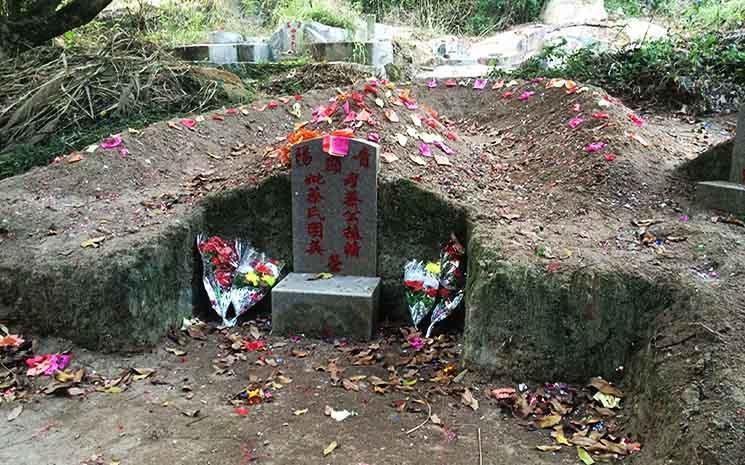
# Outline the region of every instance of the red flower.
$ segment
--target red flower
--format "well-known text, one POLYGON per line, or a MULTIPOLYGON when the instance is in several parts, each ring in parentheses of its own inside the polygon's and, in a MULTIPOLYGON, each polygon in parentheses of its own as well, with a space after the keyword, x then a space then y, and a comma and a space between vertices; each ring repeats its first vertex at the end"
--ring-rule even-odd
POLYGON ((406 280, 404 283, 406 287, 407 287, 413 291, 413 292, 417 292, 422 290, 423 288, 423 281, 406 280))
POLYGON ((224 288, 230 288, 232 281, 232 272, 225 270, 219 270, 215 272, 215 277, 219 285, 224 288))
POLYGON ((243 348, 248 351, 261 351, 266 350, 266 342, 262 340, 258 340, 256 341, 249 341, 245 342, 243 348))
POLYGON ((451 293, 452 292, 448 289, 443 287, 439 289, 439 295, 444 298, 449 298, 451 293))
POLYGON ((430 297, 436 297, 438 293, 438 289, 434 288, 427 288, 426 290, 426 294, 430 297))
POLYGON ((262 274, 271 274, 271 270, 266 264, 260 263, 255 266, 255 271, 262 274))

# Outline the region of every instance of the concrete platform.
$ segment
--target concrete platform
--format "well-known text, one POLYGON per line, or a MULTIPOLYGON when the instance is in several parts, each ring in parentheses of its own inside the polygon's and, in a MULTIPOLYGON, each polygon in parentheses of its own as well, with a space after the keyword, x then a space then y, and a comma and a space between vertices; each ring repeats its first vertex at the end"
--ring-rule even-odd
POLYGON ((698 182, 696 190, 696 201, 707 208, 722 210, 739 215, 745 215, 745 185, 731 182, 721 181, 698 182))
POLYGON ((370 339, 373 335, 378 319, 378 304, 381 279, 376 277, 336 276, 326 280, 308 280, 316 275, 308 273, 291 273, 272 290, 272 316, 273 334, 282 335, 304 334, 313 337, 346 337, 363 340, 370 339))

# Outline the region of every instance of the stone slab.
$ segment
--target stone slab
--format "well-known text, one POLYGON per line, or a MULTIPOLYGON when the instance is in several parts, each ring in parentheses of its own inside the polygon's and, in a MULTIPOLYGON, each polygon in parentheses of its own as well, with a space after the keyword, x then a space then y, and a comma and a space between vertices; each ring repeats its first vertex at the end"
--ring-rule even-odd
POLYGON ((745 105, 743 105, 739 111, 737 130, 732 157, 731 171, 729 180, 734 183, 741 184, 745 184, 745 105))
POLYGON ((740 215, 745 214, 745 185, 722 181, 710 181, 708 182, 702 182, 697 184, 696 197, 698 203, 708 208, 721 210, 740 215))
POLYGON ((364 340, 372 338, 378 319, 378 307, 381 279, 374 277, 348 276, 335 276, 326 280, 308 280, 316 275, 309 273, 291 273, 272 290, 272 316, 273 334, 284 335, 293 335, 304 334, 311 337, 332 337, 341 336, 364 340))
POLYGON ((323 138, 318 138, 295 145, 292 151, 292 171, 291 175, 293 227, 293 271, 303 273, 329 272, 334 274, 364 276, 377 276, 377 197, 378 146, 361 140, 347 139, 349 146, 347 156, 333 156, 323 152, 323 138))
POLYGON ((314 59, 318 61, 331 62, 352 62, 379 67, 393 62, 393 49, 392 42, 388 41, 364 42, 355 42, 346 41, 342 42, 323 42, 313 43, 309 45, 310 52, 314 59))

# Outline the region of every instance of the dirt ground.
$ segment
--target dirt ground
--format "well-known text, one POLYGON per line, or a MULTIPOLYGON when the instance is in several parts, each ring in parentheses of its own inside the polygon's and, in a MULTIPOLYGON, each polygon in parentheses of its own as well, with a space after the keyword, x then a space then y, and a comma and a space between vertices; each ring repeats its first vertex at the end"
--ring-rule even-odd
MULTIPOLYGON (((413 90, 421 105, 416 111, 404 108, 393 93, 383 104, 397 112, 400 122, 388 121, 370 95, 363 95, 376 123, 358 128, 358 136, 379 132, 383 151, 399 158, 382 166, 380 180, 408 179, 466 209, 483 234, 499 239, 504 255, 555 272, 602 265, 655 280, 675 279, 714 302, 689 314, 665 314, 650 345, 654 347, 675 399, 682 399, 675 424, 644 423, 651 438, 664 428, 686 444, 693 435, 702 442, 696 464, 740 464, 745 423, 738 412, 743 406, 745 323, 742 287, 745 256, 742 226, 717 213, 698 209, 692 199, 692 183, 678 170, 704 148, 734 134, 733 117, 689 121, 687 117, 638 112, 647 121, 640 127, 631 122, 629 109, 594 87, 573 94, 540 81, 519 83, 510 89, 476 91, 468 87, 413 90), (409 159, 419 151, 412 136, 405 147, 395 137, 415 128, 411 114, 435 118, 436 133, 454 132, 452 166, 439 166, 430 158, 424 167, 409 159), (568 122, 581 114, 584 122, 575 130, 568 122), (608 144, 589 154, 589 143, 608 144), (656 240, 642 240, 640 233, 649 232, 656 240)), ((483 377, 465 378, 482 404, 476 413, 462 405, 457 395, 425 396, 446 427, 427 425, 409 436, 404 433, 426 419, 425 412, 397 412, 390 402, 424 394, 429 383, 417 382, 414 391, 381 395, 329 386, 328 376, 312 368, 336 355, 334 346, 320 342, 306 358, 293 357, 283 340, 284 375, 293 379, 270 403, 250 407, 246 418, 235 415, 229 397, 244 388, 251 372, 263 379, 276 369, 254 365, 255 356, 234 365, 235 377, 213 376, 212 361, 218 356, 219 336, 213 334, 206 342, 189 341, 183 361, 164 351, 164 342, 150 353, 128 357, 74 350, 77 362, 113 376, 121 367, 157 368, 157 379, 169 383, 153 385, 149 379, 134 383, 121 394, 92 394, 80 399, 35 397, 16 421, 2 424, 1 462, 77 464, 96 454, 104 454, 103 463, 258 463, 479 464, 478 431, 481 427, 483 464, 578 463, 573 447, 555 455, 534 449, 551 441, 517 423, 483 395, 486 389, 500 386, 483 377), (358 411, 359 415, 337 423, 323 415, 324 405, 358 411), (324 459, 322 451, 334 439, 340 446, 324 459), (187 417, 181 412, 198 408, 199 417, 187 417), (310 409, 299 417, 294 410, 310 409)), ((0 319, 20 328, 41 313, 52 314, 65 297, 74 301, 83 286, 60 295, 22 294, 19 280, 32 279, 38 269, 57 269, 67 264, 89 266, 135 250, 176 227, 207 195, 255 184, 286 171, 274 153, 301 119, 290 115, 291 97, 272 110, 259 105, 231 114, 206 115, 192 130, 175 120, 123 135, 126 156, 117 150, 67 155, 51 166, 0 182, 0 284, 0 319), (99 248, 81 248, 83 240, 104 236, 99 248), (3 314, 19 300, 27 305, 3 314)), ((298 101, 305 120, 318 105, 327 105, 334 91, 313 91, 298 101)), ((54 321, 46 317, 53 330, 74 338, 75 326, 54 321)), ((310 125, 326 131, 341 126, 336 122, 310 125)), ((14 405, 1 405, 4 414, 14 405)))
MULTIPOLYGON (((101 463, 140 464, 333 464, 479 464, 479 428, 481 432, 481 458, 484 464, 576 464, 575 451, 568 449, 558 454, 536 450, 537 445, 552 444, 548 434, 529 430, 486 397, 486 390, 497 385, 482 383, 478 377, 467 375, 459 386, 470 387, 480 402, 477 412, 462 404, 458 395, 445 393, 454 387, 428 381, 439 362, 420 366, 417 384, 409 391, 390 390, 384 394, 373 393, 366 381, 359 381, 360 391, 347 390, 341 385, 333 385, 328 373, 316 370, 336 357, 346 379, 359 375, 386 377, 385 365, 411 353, 412 349, 402 349, 394 337, 382 337, 370 343, 379 345, 380 362, 370 366, 354 366, 348 354, 330 342, 269 338, 269 352, 244 352, 225 375, 215 368, 230 353, 229 342, 222 333, 212 333, 205 341, 185 339, 182 347, 168 340, 148 353, 129 356, 104 355, 73 347, 74 365, 113 379, 125 368, 151 368, 157 370, 149 379, 133 382, 121 393, 89 392, 77 398, 46 396, 32 400, 12 423, 4 420, 15 404, 0 404, 3 432, 0 447, 1 462, 22 465, 101 463), (275 380, 280 372, 291 381, 280 389, 273 389, 273 402, 248 406, 246 416, 238 415, 230 399, 250 383, 249 376, 263 380, 275 380), (443 426, 430 423, 409 434, 405 434, 428 418, 428 406, 412 402, 424 398, 443 426), (358 413, 340 422, 324 415, 325 406, 358 413), (334 440, 339 447, 325 458, 322 451, 334 440), (258 359, 275 359, 277 367, 256 365, 258 359), (396 408, 395 402, 410 399, 404 412, 396 408), (187 353, 179 357, 164 350, 175 347, 187 353), (309 353, 301 359, 293 354, 293 350, 309 353), (184 415, 196 410, 200 410, 196 417, 184 415), (296 415, 295 411, 307 409, 307 413, 296 415)), ((70 345, 58 340, 45 340, 39 351, 70 349, 70 345)), ((458 345, 453 345, 453 355, 457 357, 458 345)))

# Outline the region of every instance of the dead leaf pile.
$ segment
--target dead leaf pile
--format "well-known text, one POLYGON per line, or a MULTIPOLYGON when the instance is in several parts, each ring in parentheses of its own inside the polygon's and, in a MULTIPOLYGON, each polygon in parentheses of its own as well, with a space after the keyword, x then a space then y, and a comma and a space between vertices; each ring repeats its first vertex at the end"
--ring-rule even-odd
MULTIPOLYGON (((554 452, 565 446, 574 446, 588 454, 587 457, 602 460, 622 458, 639 451, 642 445, 623 437, 622 431, 616 419, 617 413, 624 395, 620 389, 602 378, 592 378, 586 388, 580 388, 561 383, 547 383, 532 390, 523 385, 521 391, 509 387, 493 389, 490 394, 502 406, 511 410, 516 417, 527 420, 530 428, 551 430, 550 436, 554 439, 554 445, 538 446, 538 450, 554 452)), ((464 393, 463 404, 467 400, 464 393)), ((582 461, 583 452, 579 452, 582 461)))

